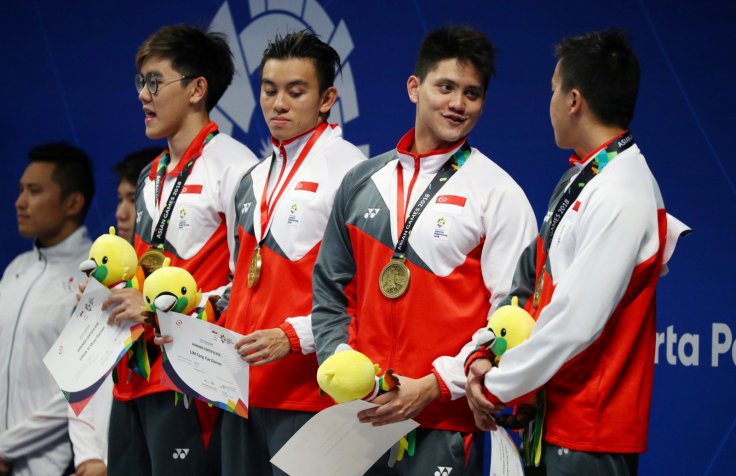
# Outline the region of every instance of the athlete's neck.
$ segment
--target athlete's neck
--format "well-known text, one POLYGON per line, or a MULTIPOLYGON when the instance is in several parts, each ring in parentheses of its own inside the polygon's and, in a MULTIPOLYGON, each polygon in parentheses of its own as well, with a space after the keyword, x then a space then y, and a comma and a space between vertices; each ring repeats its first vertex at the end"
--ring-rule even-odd
POLYGON ((581 128, 574 150, 577 157, 583 158, 587 156, 615 137, 620 135, 626 130, 618 126, 614 126, 599 124, 591 124, 587 127, 581 128))
POLYGON ((449 149, 455 142, 447 142, 423 132, 421 127, 415 127, 415 135, 413 143, 410 150, 411 153, 417 155, 424 155, 435 151, 449 149))
POLYGON ((210 121, 207 114, 191 114, 187 119, 179 130, 168 138, 169 158, 169 163, 167 167, 167 171, 173 170, 177 165, 192 142, 199 133, 210 121))

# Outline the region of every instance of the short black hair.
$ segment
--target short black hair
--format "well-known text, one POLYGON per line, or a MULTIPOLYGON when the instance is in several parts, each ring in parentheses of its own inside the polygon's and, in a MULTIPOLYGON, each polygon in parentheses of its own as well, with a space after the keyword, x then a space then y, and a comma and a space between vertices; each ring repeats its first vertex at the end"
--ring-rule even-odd
POLYGON ((574 88, 579 89, 594 114, 602 123, 627 129, 633 118, 640 80, 640 67, 639 62, 631 47, 629 37, 624 31, 617 29, 609 29, 562 39, 555 47, 555 55, 559 61, 562 90, 566 92, 574 88))
POLYGON ((135 186, 137 182, 142 169, 160 155, 163 149, 159 147, 145 148, 127 155, 118 163, 114 166, 113 170, 118 176, 120 181, 127 181, 131 183, 135 186))
POLYGON ((155 58, 167 59, 171 61, 172 68, 183 75, 192 77, 181 81, 184 86, 197 77, 202 76, 207 80, 208 87, 205 104, 207 111, 211 111, 231 84, 234 73, 233 57, 225 34, 216 32, 207 32, 199 27, 181 24, 162 27, 145 40, 138 50, 136 56, 136 65, 139 70, 148 59, 155 58))
POLYGON ((494 63, 497 49, 485 34, 473 28, 465 26, 450 26, 433 30, 426 35, 421 45, 414 69, 414 75, 423 80, 442 60, 453 59, 472 64, 483 78, 483 92, 485 96, 490 79, 495 75, 495 67, 494 63))
POLYGON ((319 38, 319 36, 307 30, 295 31, 284 36, 278 35, 268 43, 267 47, 264 51, 260 67, 262 78, 263 67, 268 60, 273 59, 279 60, 292 58, 307 59, 313 59, 317 73, 320 94, 334 85, 335 77, 341 66, 341 59, 336 50, 319 38))
POLYGON ((79 221, 83 223, 94 196, 95 188, 92 166, 89 156, 81 149, 62 142, 55 142, 36 146, 29 150, 28 155, 30 163, 43 162, 54 164, 54 170, 51 177, 60 187, 62 199, 73 193, 78 192, 84 196, 84 204, 79 221))

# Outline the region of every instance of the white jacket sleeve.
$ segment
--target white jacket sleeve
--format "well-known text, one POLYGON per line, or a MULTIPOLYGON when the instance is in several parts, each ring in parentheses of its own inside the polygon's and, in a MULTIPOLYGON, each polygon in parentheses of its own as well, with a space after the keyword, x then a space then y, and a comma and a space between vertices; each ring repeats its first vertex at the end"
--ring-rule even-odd
POLYGON ((312 323, 311 314, 306 316, 291 317, 286 319, 286 323, 290 324, 298 337, 302 354, 306 355, 315 352, 315 346, 314 337, 312 329, 312 323))
POLYGON ((19 422, 0 435, 0 458, 11 461, 20 457, 43 451, 47 447, 52 447, 67 438, 68 421, 67 416, 67 402, 60 391, 42 407, 34 412, 27 418, 19 422))
MULTIPOLYGON (((484 282, 491 295, 491 306, 488 316, 508 297, 519 258, 523 250, 534 238, 537 232, 535 217, 527 198, 517 185, 504 190, 496 190, 501 196, 491 202, 483 217, 485 224, 486 235, 481 254, 481 265, 484 282)), ((477 345, 472 342, 465 345, 456 356, 442 356, 434 360, 433 365, 435 370, 449 390, 453 401, 465 395, 466 377, 464 373, 464 361, 477 345)))
POLYGON ((580 216, 575 235, 575 254, 562 276, 558 279, 550 302, 539 315, 530 339, 503 354, 503 365, 493 368, 485 377, 486 388, 503 402, 508 402, 539 388, 555 375, 563 365, 588 347, 600 334, 628 286, 634 268, 642 257, 644 243, 652 243, 652 231, 658 244, 655 230, 648 230, 651 210, 638 204, 623 189, 594 194, 580 216))
POLYGON ((107 442, 110 414, 112 403, 112 378, 108 377, 78 417, 68 405, 69 433, 74 453, 74 464, 75 468, 85 461, 97 459, 107 462, 107 442))

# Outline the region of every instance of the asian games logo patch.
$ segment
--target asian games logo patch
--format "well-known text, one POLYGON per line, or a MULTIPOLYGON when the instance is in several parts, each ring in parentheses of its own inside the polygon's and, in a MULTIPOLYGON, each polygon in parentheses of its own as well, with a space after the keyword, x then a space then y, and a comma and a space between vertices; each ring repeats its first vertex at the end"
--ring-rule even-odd
POLYGON ((437 239, 447 240, 449 238, 448 234, 448 230, 449 220, 443 216, 439 216, 435 223, 435 228, 433 233, 433 237, 437 239))
POLYGON ((288 217, 287 218, 287 224, 292 226, 297 225, 299 224, 299 220, 298 216, 299 206, 297 203, 293 203, 290 208, 288 217))
MULTIPOLYGON (((260 120, 260 112, 256 115, 260 86, 260 76, 258 71, 263 53, 269 41, 277 34, 283 35, 305 29, 311 30, 338 52, 342 60, 340 72, 335 79, 335 86, 339 92, 339 97, 330 112, 330 123, 338 123, 341 127, 359 117, 358 98, 349 58, 354 46, 348 27, 341 18, 336 25, 322 6, 315 0, 307 0, 296 2, 268 2, 264 0, 251 0, 245 3, 250 16, 250 22, 238 33, 236 27, 236 22, 228 1, 224 1, 209 25, 209 30, 225 33, 234 58, 235 70, 235 79, 210 114, 211 119, 219 125, 220 130, 232 136, 235 125, 250 139, 245 141, 254 150, 253 144, 259 144, 262 157, 270 155, 273 149, 269 139, 258 136, 258 128, 252 126, 252 120, 260 120)), ((358 146, 366 156, 370 156, 369 145, 358 146)), ((241 11, 241 5, 236 10, 241 11)))
POLYGON ((182 207, 179 211, 179 218, 178 227, 180 230, 185 229, 187 229, 191 227, 191 223, 188 219, 188 212, 187 208, 182 207))

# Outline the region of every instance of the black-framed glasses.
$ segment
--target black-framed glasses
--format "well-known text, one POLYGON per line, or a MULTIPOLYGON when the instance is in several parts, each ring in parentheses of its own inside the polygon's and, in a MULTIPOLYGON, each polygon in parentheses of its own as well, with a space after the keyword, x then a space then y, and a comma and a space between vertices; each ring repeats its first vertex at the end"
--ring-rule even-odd
POLYGON ((160 88, 172 83, 188 79, 192 79, 198 77, 197 75, 182 75, 181 77, 164 82, 163 78, 160 78, 155 72, 150 72, 145 75, 137 73, 134 78, 136 90, 139 94, 145 86, 152 95, 156 95, 160 88))

